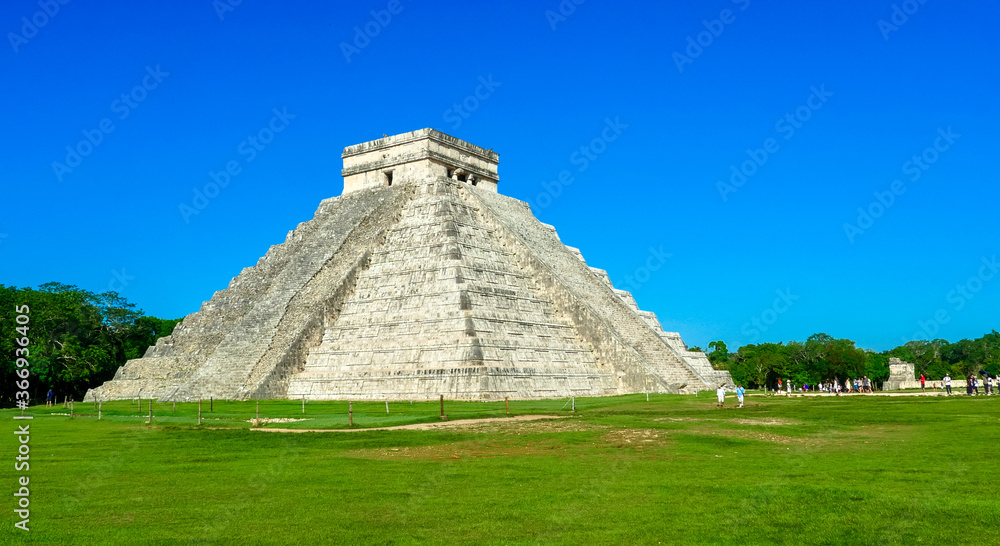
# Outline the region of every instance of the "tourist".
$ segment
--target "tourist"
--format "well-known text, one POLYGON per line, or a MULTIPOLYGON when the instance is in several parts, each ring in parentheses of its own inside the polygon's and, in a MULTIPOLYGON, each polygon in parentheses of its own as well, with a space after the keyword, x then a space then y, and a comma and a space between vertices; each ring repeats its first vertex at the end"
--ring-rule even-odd
POLYGON ((742 386, 742 384, 739 384, 736 389, 736 394, 738 399, 739 405, 738 407, 742 408, 744 406, 744 402, 745 390, 742 386))
POLYGON ((53 406, 53 400, 54 394, 52 389, 51 386, 46 395, 46 407, 50 407, 53 406))
POLYGON ((973 395, 977 395, 979 394, 978 385, 978 380, 977 378, 974 374, 971 379, 972 383, 973 395))
POLYGON ((721 408, 724 406, 725 391, 723 385, 720 384, 717 390, 718 407, 721 408))
POLYGON ((926 379, 923 373, 922 373, 920 377, 920 380, 922 392, 926 392, 925 387, 925 383, 926 379))
POLYGON ((946 374, 943 379, 944 384, 947 394, 947 395, 951 395, 951 381, 950 374, 946 373, 946 374))
POLYGON ((782 380, 779 376, 778 380, 777 385, 778 383, 778 387, 776 392, 780 392, 782 389, 782 380))

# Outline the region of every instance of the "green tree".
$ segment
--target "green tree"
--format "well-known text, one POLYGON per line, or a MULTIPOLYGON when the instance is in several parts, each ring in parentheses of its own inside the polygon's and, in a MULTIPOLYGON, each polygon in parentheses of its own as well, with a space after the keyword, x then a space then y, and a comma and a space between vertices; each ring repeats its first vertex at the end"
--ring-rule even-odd
POLYGON ((113 377, 118 368, 128 359, 138 357, 159 338, 170 333, 179 320, 164 320, 147 316, 114 291, 98 294, 60 283, 46 283, 35 289, 0 286, 0 354, 5 358, 0 364, 0 375, 4 380, 4 386, 0 393, 0 404, 13 405, 17 377, 15 335, 17 313, 15 307, 28 306, 27 336, 30 341, 28 361, 30 365, 29 393, 34 401, 41 399, 50 386, 60 396, 70 396, 79 401, 87 390, 113 377))
POLYGON ((719 340, 717 341, 712 341, 707 345, 711 351, 707 356, 709 360, 712 364, 714 369, 724 370, 728 368, 730 358, 730 354, 724 341, 719 340))

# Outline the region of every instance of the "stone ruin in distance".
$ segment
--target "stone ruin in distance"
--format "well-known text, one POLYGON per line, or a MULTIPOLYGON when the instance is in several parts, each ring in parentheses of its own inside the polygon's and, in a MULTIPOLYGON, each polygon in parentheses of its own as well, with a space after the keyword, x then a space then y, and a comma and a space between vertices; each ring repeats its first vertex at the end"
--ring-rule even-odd
POLYGON ((663 331, 654 313, 640 310, 629 292, 613 288, 606 271, 588 266, 579 250, 562 244, 554 228, 537 220, 526 203, 498 193, 498 154, 429 128, 350 146, 343 150, 344 193, 321 202, 315 215, 240 274, 139 358, 127 362, 110 382, 88 392, 87 400, 144 397, 168 401, 207 399, 423 399, 439 397, 474 400, 612 395, 643 392, 693 392, 733 383, 727 371, 714 371, 703 352, 689 352, 678 333, 663 331))

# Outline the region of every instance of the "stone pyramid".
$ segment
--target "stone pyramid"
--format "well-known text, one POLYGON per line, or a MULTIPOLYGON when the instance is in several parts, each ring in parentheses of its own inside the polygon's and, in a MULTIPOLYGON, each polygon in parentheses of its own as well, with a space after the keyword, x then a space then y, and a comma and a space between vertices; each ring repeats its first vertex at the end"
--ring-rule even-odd
POLYGON ((689 352, 677 333, 664 332, 653 313, 639 310, 630 293, 614 289, 605 271, 588 267, 579 251, 563 244, 552 227, 536 221, 526 203, 498 194, 498 154, 436 131, 425 129, 347 147, 344 152, 344 194, 322 201, 313 219, 300 225, 253 266, 245 270, 139 358, 126 363, 112 380, 86 394, 88 399, 147 397, 169 400, 275 398, 342 399, 424 399, 444 395, 450 399, 488 399, 610 395, 640 392, 690 392, 732 382, 727 372, 713 370, 703 352, 689 352))

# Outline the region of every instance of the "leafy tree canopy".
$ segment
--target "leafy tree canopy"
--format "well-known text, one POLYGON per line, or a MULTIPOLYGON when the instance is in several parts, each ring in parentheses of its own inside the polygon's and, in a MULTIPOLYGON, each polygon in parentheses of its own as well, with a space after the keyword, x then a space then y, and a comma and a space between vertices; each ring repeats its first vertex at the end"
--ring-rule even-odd
POLYGON ((145 350, 159 338, 170 334, 180 319, 168 320, 145 316, 143 312, 116 292, 93 293, 71 285, 53 282, 41 285, 37 289, 0 285, 0 353, 5 357, 0 364, 0 373, 4 380, 0 395, 0 405, 13 405, 16 380, 17 338, 26 337, 30 340, 28 359, 30 372, 29 391, 33 401, 42 400, 50 387, 59 396, 69 396, 80 401, 86 391, 112 378, 119 367, 129 359, 141 357, 145 350), (18 330, 16 307, 25 306, 29 307, 27 330, 18 330))

